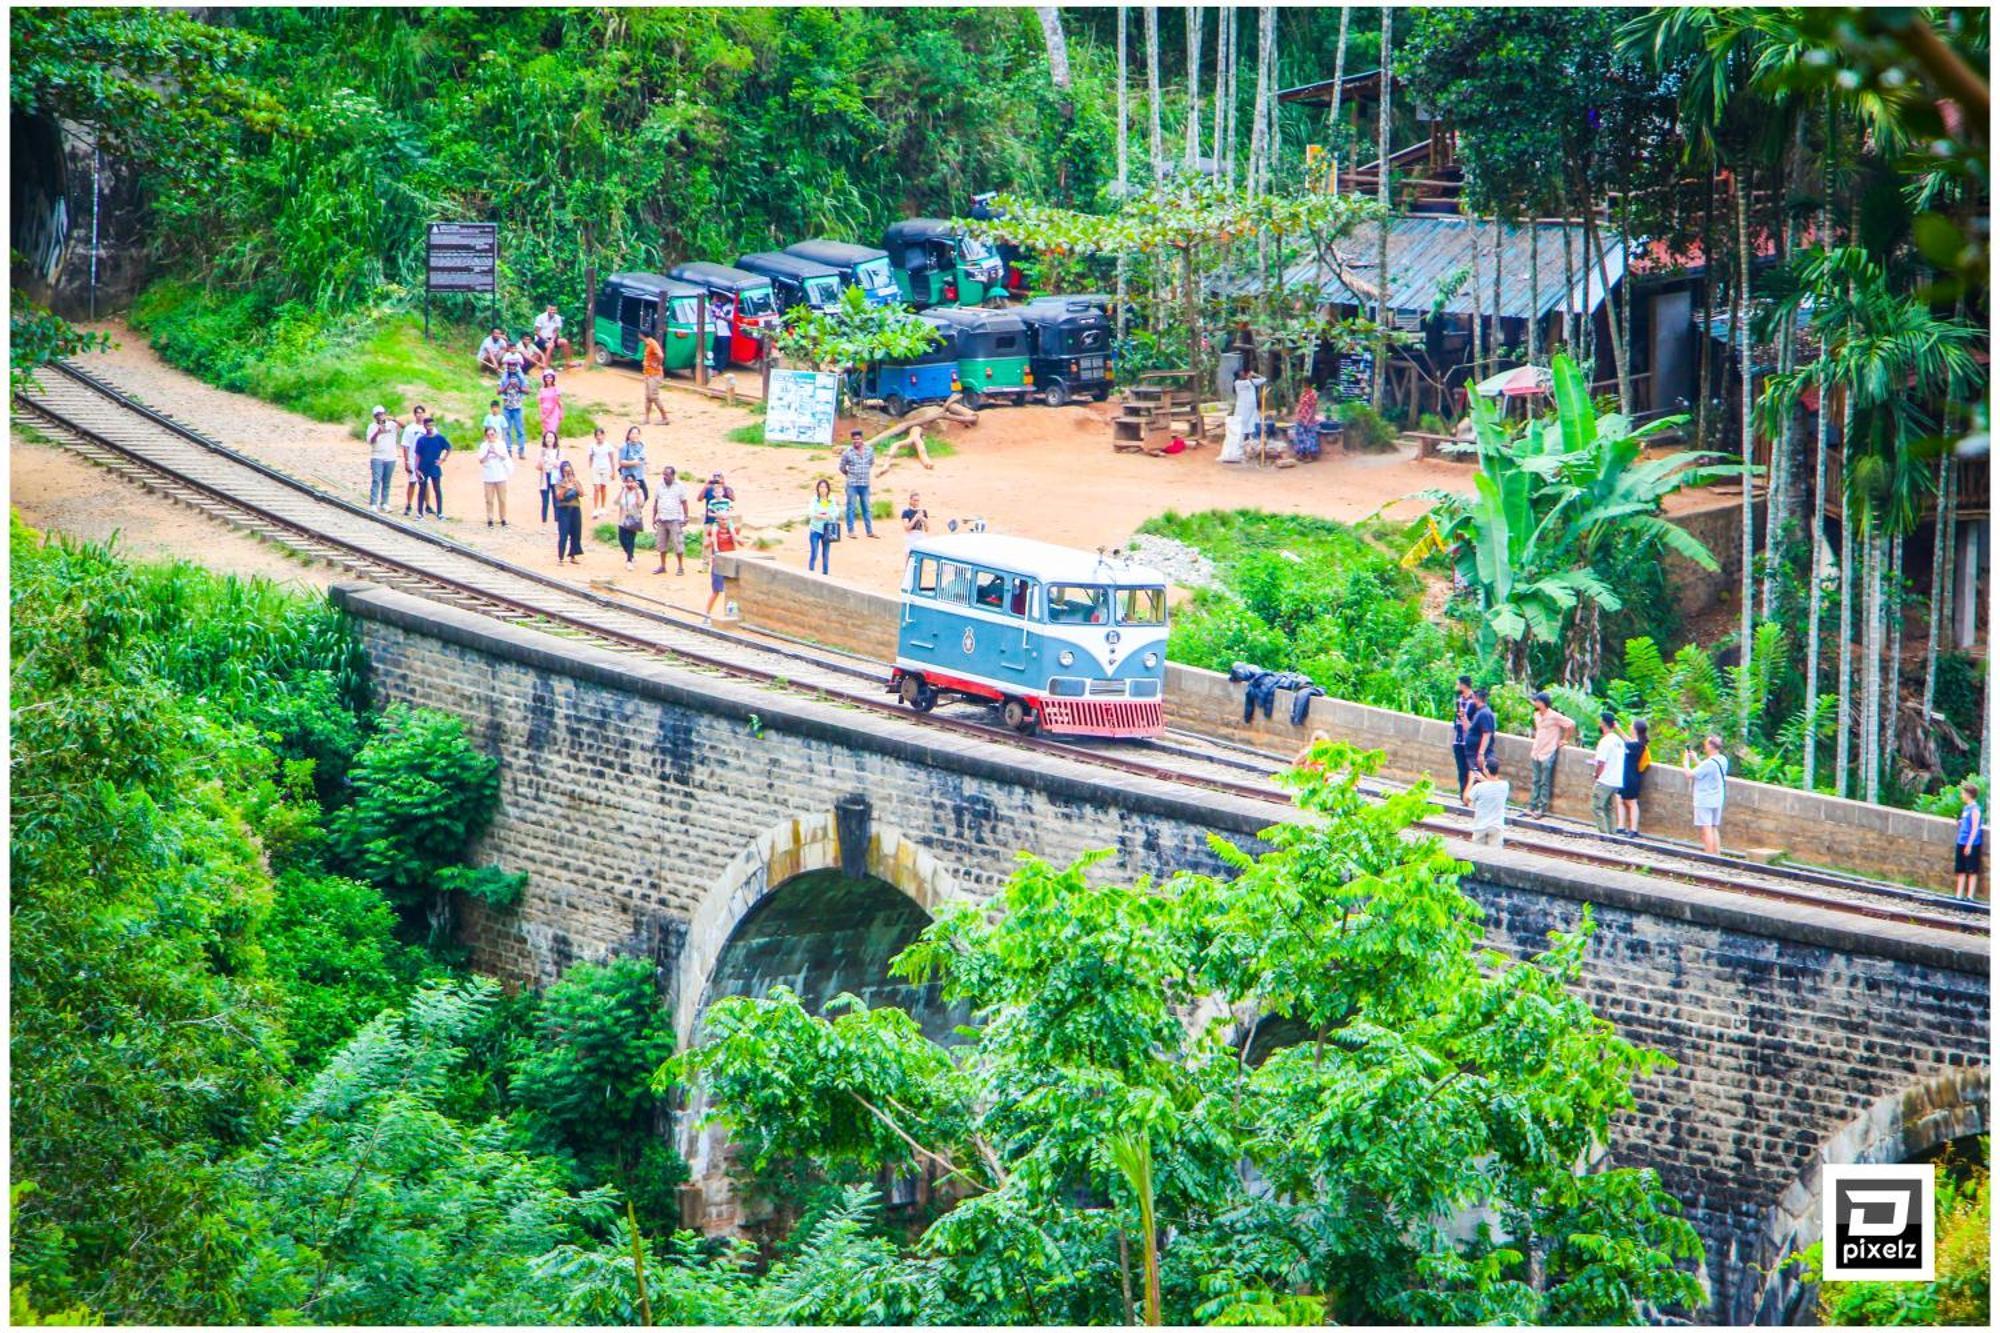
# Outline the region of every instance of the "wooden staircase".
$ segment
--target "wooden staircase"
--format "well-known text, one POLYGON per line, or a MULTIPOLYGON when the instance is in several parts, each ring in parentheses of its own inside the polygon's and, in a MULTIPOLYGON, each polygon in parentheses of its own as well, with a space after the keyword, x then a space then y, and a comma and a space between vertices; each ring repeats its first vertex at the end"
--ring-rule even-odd
POLYGON ((1113 446, 1119 452, 1148 452, 1148 438, 1159 431, 1178 431, 1192 443, 1205 440, 1207 433, 1191 371, 1171 370, 1142 373, 1141 382, 1126 389, 1121 396, 1122 414, 1113 421, 1113 446))

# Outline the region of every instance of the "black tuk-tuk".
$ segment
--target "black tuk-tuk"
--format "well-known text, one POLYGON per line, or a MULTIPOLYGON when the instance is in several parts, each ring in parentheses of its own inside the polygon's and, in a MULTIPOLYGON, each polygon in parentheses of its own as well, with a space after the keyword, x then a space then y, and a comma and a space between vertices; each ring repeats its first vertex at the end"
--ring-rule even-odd
POLYGON ((796 243, 785 248, 784 254, 828 266, 838 271, 845 286, 860 287, 870 305, 895 304, 902 299, 892 274, 887 251, 834 240, 814 239, 796 243))
POLYGON ((1026 325, 1029 337, 1033 382, 1043 401, 1050 406, 1061 406, 1072 398, 1087 394, 1101 402, 1108 397, 1112 387, 1111 325, 1101 310, 1087 298, 1042 298, 1009 311, 1026 325))
POLYGON ((761 252, 739 256, 734 267, 769 278, 780 312, 802 304, 818 309, 829 309, 838 304, 843 279, 839 270, 824 263, 781 252, 761 252))

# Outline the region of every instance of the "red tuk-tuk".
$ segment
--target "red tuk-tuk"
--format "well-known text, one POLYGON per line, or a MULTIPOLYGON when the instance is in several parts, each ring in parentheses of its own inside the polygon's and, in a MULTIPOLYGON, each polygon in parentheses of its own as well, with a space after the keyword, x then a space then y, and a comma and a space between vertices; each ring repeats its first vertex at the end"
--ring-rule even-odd
MULTIPOLYGON (((729 327, 728 360, 732 364, 755 365, 763 352, 759 330, 775 330, 779 323, 778 308, 769 278, 727 265, 705 262, 687 262, 672 267, 669 276, 704 288, 709 296, 709 320, 726 307, 729 327)), ((716 335, 716 329, 709 329, 711 341, 716 335)))

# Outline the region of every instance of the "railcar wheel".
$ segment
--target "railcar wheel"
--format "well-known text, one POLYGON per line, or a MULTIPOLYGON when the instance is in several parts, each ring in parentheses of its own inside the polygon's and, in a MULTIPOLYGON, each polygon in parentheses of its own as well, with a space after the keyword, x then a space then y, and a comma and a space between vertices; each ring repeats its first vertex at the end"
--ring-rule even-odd
POLYGON ((935 688, 919 676, 906 673, 899 682, 899 698, 918 713, 927 713, 934 708, 938 697, 935 688))
POLYGON ((600 342, 594 345, 592 356, 593 363, 599 367, 608 367, 612 364, 613 356, 610 347, 606 344, 600 342))
POLYGON ((1024 734, 1031 734, 1037 727, 1037 720, 1034 711, 1024 700, 1009 698, 1003 702, 1001 712, 1003 722, 1010 728, 1024 734))
POLYGON ((1046 406, 1053 408, 1060 408, 1069 402, 1069 394, 1066 384, 1059 380, 1052 380, 1043 387, 1041 395, 1046 406))
POLYGON ((909 410, 909 402, 905 397, 899 394, 892 393, 884 396, 883 401, 883 408, 886 414, 893 418, 902 418, 909 410))

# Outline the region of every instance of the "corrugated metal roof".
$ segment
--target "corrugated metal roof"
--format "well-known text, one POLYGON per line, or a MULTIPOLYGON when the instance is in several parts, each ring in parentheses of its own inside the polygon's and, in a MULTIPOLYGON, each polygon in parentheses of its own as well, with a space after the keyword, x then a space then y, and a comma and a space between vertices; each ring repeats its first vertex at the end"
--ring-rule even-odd
MULTIPOLYGON (((1413 215, 1393 218, 1389 237, 1390 304, 1399 314, 1426 315, 1436 306, 1439 286, 1463 269, 1467 276, 1441 306, 1445 312, 1467 316, 1473 312, 1471 233, 1474 225, 1461 217, 1413 215)), ((1546 315, 1567 305, 1572 314, 1596 310, 1603 302, 1607 286, 1594 265, 1584 272, 1582 224, 1533 223, 1537 231, 1539 315, 1546 315), (1569 232, 1575 288, 1564 292, 1563 234, 1569 232)), ((1479 307, 1491 317, 1494 241, 1498 230, 1502 246, 1500 313, 1505 318, 1525 319, 1530 313, 1530 227, 1526 224, 1498 229, 1489 221, 1476 224, 1481 247, 1479 307)), ((1345 269, 1362 290, 1352 287, 1338 272, 1326 273, 1316 259, 1303 260, 1285 273, 1288 285, 1315 283, 1332 303, 1375 305, 1377 234, 1374 224, 1365 224, 1336 246, 1345 269)), ((1616 235, 1600 229, 1605 250, 1604 267, 1612 287, 1624 278, 1626 255, 1616 235)), ((1235 285, 1238 290, 1248 290, 1248 280, 1235 285)))

